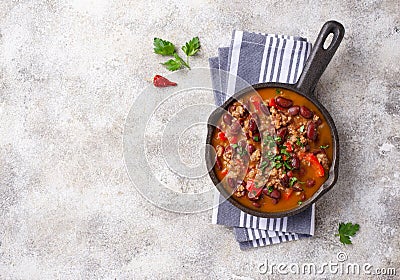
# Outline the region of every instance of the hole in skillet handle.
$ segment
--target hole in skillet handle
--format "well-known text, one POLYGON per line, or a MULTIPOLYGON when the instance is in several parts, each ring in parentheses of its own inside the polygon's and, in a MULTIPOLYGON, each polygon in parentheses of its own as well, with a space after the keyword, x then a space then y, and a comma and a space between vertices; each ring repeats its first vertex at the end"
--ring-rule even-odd
POLYGON ((329 63, 334 55, 342 40, 344 36, 345 30, 342 24, 338 22, 334 21, 327 21, 323 26, 315 42, 310 55, 307 60, 302 73, 298 81, 295 86, 299 92, 305 95, 310 97, 314 97, 313 94, 316 85, 329 63), (328 47, 325 50, 324 45, 330 40, 326 40, 331 33, 332 35, 332 39, 328 47))
POLYGON ((334 35, 333 33, 330 33, 327 37, 323 45, 323 49, 326 50, 331 46, 333 41, 334 35))

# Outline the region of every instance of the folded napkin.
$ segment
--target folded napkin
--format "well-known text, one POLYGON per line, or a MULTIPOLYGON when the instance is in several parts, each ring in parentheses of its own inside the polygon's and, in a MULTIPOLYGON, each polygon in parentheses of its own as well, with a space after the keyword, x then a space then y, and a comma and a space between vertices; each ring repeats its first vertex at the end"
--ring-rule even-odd
MULTIPOLYGON (((254 84, 262 82, 271 82, 294 83, 298 80, 306 60, 311 50, 311 43, 304 38, 298 37, 269 34, 256 33, 234 30, 230 47, 218 48, 218 57, 211 57, 209 62, 216 106, 222 105, 229 96, 240 90, 243 84, 238 81, 237 77, 249 84, 254 84), (226 71, 229 75, 223 75, 226 71)), ((226 200, 216 191, 215 195, 216 205, 213 210, 212 223, 233 227, 235 236, 242 250, 254 247, 264 246, 298 239, 314 235, 315 217, 315 205, 301 213, 293 216, 281 218, 260 218, 244 213, 226 200)))

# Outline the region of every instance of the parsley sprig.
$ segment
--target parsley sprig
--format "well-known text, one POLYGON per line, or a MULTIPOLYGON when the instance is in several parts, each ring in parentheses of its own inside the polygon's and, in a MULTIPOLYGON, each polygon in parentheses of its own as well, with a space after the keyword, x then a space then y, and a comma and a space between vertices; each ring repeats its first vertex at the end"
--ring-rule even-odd
POLYGON ((182 51, 187 55, 186 61, 177 54, 174 44, 168 41, 158 38, 154 38, 153 44, 154 46, 154 52, 163 56, 173 56, 174 58, 169 60, 162 64, 170 71, 175 71, 180 69, 184 67, 191 69, 189 63, 189 57, 197 54, 200 49, 200 42, 198 37, 193 37, 190 41, 186 42, 184 46, 181 47, 182 51))
POLYGON ((359 229, 359 224, 353 224, 349 222, 350 223, 340 223, 339 226, 338 231, 339 233, 334 236, 340 236, 340 242, 344 244, 352 244, 351 238, 350 237, 354 236, 359 229))

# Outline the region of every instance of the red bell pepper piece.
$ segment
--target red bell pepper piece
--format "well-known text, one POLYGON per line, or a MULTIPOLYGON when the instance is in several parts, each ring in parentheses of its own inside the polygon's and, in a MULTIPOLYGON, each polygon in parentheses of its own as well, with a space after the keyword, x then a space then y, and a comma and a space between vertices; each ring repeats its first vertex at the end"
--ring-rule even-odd
POLYGON ((153 79, 153 82, 154 86, 159 87, 177 86, 177 83, 171 81, 164 77, 160 75, 155 75, 153 79))
POLYGON ((261 105, 260 101, 261 102, 260 98, 256 95, 254 95, 250 97, 250 100, 258 112, 259 110, 260 112, 260 103, 261 105))
POLYGON ((275 107, 280 110, 284 110, 284 108, 280 107, 282 106, 277 105, 275 98, 271 98, 269 102, 269 107, 275 107))
POLYGON ((270 107, 276 106, 277 105, 275 99, 273 98, 271 98, 268 105, 270 107))
POLYGON ((293 148, 290 142, 285 142, 284 145, 286 146, 286 150, 289 152, 292 152, 293 150, 293 148))
POLYGON ((222 176, 226 176, 228 172, 228 171, 226 168, 222 170, 221 173, 222 176))
POLYGON ((293 193, 293 189, 291 188, 287 188, 283 193, 283 195, 282 195, 285 200, 288 200, 292 194, 293 193))
POLYGON ((263 188, 261 187, 256 186, 255 182, 253 181, 255 180, 248 180, 246 185, 246 190, 247 188, 248 192, 250 192, 254 194, 254 197, 258 197, 261 193, 263 188))
POLYGON ((316 175, 319 177, 324 177, 325 173, 325 171, 323 167, 320 163, 315 155, 311 153, 309 153, 305 156, 305 160, 306 160, 310 163, 314 170, 316 175))

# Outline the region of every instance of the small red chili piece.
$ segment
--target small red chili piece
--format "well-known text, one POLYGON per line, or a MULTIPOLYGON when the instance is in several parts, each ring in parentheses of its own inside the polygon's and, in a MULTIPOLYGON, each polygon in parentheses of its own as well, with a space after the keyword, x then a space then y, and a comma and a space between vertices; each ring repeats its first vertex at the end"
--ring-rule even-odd
POLYGON ((177 86, 177 83, 171 81, 164 77, 160 75, 155 75, 153 79, 153 83, 155 87, 164 87, 173 86, 177 86))
POLYGON ((226 141, 227 139, 227 138, 224 132, 222 132, 222 131, 218 133, 218 138, 223 141, 226 141))

